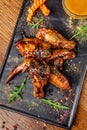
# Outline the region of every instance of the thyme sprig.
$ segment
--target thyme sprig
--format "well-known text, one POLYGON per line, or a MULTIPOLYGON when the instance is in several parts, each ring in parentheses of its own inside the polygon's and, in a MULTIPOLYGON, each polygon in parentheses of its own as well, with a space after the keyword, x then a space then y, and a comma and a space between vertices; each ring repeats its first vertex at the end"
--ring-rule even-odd
POLYGON ((23 97, 23 90, 25 87, 25 83, 26 85, 27 78, 25 78, 21 84, 20 86, 14 86, 12 91, 9 92, 10 96, 8 102, 9 103, 13 102, 14 101, 19 98, 20 99, 24 98, 23 97))
POLYGON ((42 25, 44 24, 44 19, 42 18, 38 18, 36 22, 33 22, 33 21, 27 24, 29 25, 29 26, 35 29, 37 29, 42 25))
POLYGON ((42 101, 47 104, 54 107, 54 108, 59 109, 60 108, 65 109, 69 109, 69 107, 62 105, 58 102, 53 102, 52 100, 44 99, 43 97, 42 101))
POLYGON ((85 25, 84 25, 78 28, 77 32, 75 32, 77 33, 73 35, 70 39, 71 40, 74 38, 83 37, 84 41, 85 40, 87 39, 87 24, 85 25))

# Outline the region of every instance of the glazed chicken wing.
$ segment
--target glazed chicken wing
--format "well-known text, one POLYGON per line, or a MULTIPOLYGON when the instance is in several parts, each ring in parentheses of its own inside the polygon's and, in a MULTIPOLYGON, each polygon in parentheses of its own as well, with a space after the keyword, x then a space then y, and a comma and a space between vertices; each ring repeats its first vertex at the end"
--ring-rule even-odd
POLYGON ((51 73, 49 78, 49 82, 56 86, 57 87, 59 87, 61 89, 69 89, 69 87, 70 89, 69 82, 65 76, 57 69, 58 68, 54 66, 50 66, 51 70, 51 73))
POLYGON ((44 95, 43 88, 45 84, 46 86, 49 77, 50 75, 50 68, 46 63, 46 62, 42 60, 38 60, 38 61, 33 60, 30 65, 29 70, 28 70, 30 75, 32 78, 32 82, 34 86, 34 92, 33 93, 34 97, 36 97, 40 98, 44 97, 44 95))
POLYGON ((30 66, 30 62, 32 61, 32 58, 28 58, 26 59, 19 65, 14 68, 7 77, 5 82, 7 83, 16 75, 20 72, 25 72, 28 67, 30 66), (26 68, 26 69, 25 70, 25 68, 26 68))
POLYGON ((58 48, 63 48, 70 49, 68 50, 74 49, 74 48, 76 44, 74 41, 72 41, 68 40, 61 35, 61 34, 56 31, 51 29, 42 28, 38 30, 36 34, 36 37, 39 39, 49 42, 53 47, 58 48))
POLYGON ((53 50, 51 55, 48 59, 47 57, 47 61, 49 61, 58 57, 63 58, 61 59, 67 60, 73 58, 75 58, 76 55, 74 51, 72 51, 65 49, 56 49, 54 50, 53 50))
POLYGON ((24 39, 17 42, 16 47, 25 58, 30 57, 44 58, 48 58, 51 54, 51 48, 50 50, 51 46, 51 45, 46 43, 46 42, 40 40, 36 38, 24 38, 24 39))
POLYGON ((22 63, 18 66, 14 68, 10 74, 8 76, 6 80, 6 84, 7 83, 17 74, 22 71, 23 72, 27 71, 32 79, 32 84, 33 82, 34 88, 33 95, 38 98, 40 98, 44 97, 44 95, 43 88, 45 84, 46 86, 50 73, 50 69, 48 65, 47 65, 45 61, 41 60, 40 61, 36 61, 36 60, 32 58, 28 58, 26 59, 25 59, 23 63, 22 63))

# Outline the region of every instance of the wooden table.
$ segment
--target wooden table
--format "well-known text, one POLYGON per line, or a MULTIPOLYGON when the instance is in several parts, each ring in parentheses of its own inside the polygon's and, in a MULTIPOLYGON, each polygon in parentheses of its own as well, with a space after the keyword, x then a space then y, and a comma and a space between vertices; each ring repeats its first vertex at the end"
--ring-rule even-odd
MULTIPOLYGON (((3 61, 6 50, 8 46, 9 42, 10 39, 15 25, 20 8, 22 4, 23 0, 0 0, 0 66, 2 62, 3 61)), ((0 109, 0 130, 14 130, 15 127, 15 130, 16 130, 16 126, 18 127, 17 130, 44 130, 42 129, 51 130, 63 130, 63 129, 47 124, 46 124, 43 122, 38 121, 21 115, 15 113, 9 112, 5 110, 0 109)), ((73 127, 72 126, 72 130, 87 130, 87 73, 85 77, 85 78, 81 95, 80 101, 79 103, 77 112, 73 127)))

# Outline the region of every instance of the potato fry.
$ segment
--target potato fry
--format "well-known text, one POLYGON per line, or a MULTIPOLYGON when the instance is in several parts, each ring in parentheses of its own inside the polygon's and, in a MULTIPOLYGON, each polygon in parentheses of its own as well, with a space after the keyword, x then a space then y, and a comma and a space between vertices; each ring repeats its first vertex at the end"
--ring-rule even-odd
POLYGON ((42 12, 45 16, 48 16, 50 13, 50 8, 49 10, 45 4, 44 4, 40 6, 40 8, 42 12))
MULTIPOLYGON (((48 16, 50 12, 50 8, 49 10, 45 4, 44 4, 40 6, 40 8, 42 12, 45 16, 48 16)), ((40 0, 34 0, 34 2, 38 1, 40 0)))
POLYGON ((35 11, 42 5, 47 1, 45 0, 38 0, 40 1, 36 0, 28 10, 29 14, 28 13, 27 21, 30 22, 33 16, 35 11))

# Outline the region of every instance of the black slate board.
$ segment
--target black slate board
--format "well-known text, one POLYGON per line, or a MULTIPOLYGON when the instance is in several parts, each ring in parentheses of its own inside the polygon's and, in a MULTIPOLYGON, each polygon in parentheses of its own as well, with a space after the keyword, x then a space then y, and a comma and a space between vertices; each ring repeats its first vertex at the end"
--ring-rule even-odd
MULTIPOLYGON (((64 109, 60 109, 56 110, 56 109, 45 104, 44 103, 41 99, 37 99, 32 96, 33 86, 30 80, 28 81, 27 82, 26 87, 24 91, 23 100, 15 101, 14 103, 8 104, 9 92, 12 88, 12 87, 16 85, 20 85, 27 73, 23 74, 19 74, 11 80, 9 84, 5 84, 5 80, 10 71, 17 65, 24 60, 23 59, 23 58, 15 47, 15 44, 17 40, 22 39, 21 32, 25 31, 27 37, 34 37, 35 35, 35 31, 37 30, 32 29, 29 26, 26 21, 27 13, 27 11, 31 3, 31 1, 27 0, 25 0, 22 7, 16 26, 14 31, 13 36, 9 45, 5 59, 0 72, 0 102, 3 102, 0 106, 2 108, 17 112, 21 114, 26 114, 24 115, 28 116, 41 120, 64 128, 69 129, 71 128, 76 111, 83 82, 86 70, 87 58, 87 41, 83 41, 76 39, 77 43, 77 45, 75 49, 77 54, 76 58, 71 60, 67 60, 63 65, 63 69, 62 71, 68 79, 69 79, 72 90, 70 99, 68 100, 65 99, 69 93, 68 90, 64 91, 63 91, 49 83, 46 85, 45 90, 44 89, 46 96, 44 96, 48 99, 52 99, 53 101, 57 101, 62 102, 63 105, 69 106, 69 109, 65 110, 64 109), (31 104, 33 103, 34 105, 31 104)), ((67 38, 69 39, 76 30, 78 26, 86 23, 87 25, 87 20, 74 20, 67 16, 62 7, 62 4, 60 0, 55 0, 53 3, 53 0, 48 0, 47 3, 46 3, 51 10, 51 14, 47 17, 43 16, 40 10, 39 9, 35 15, 35 17, 44 17, 45 21, 45 27, 50 28, 56 29, 58 31, 67 38)))

